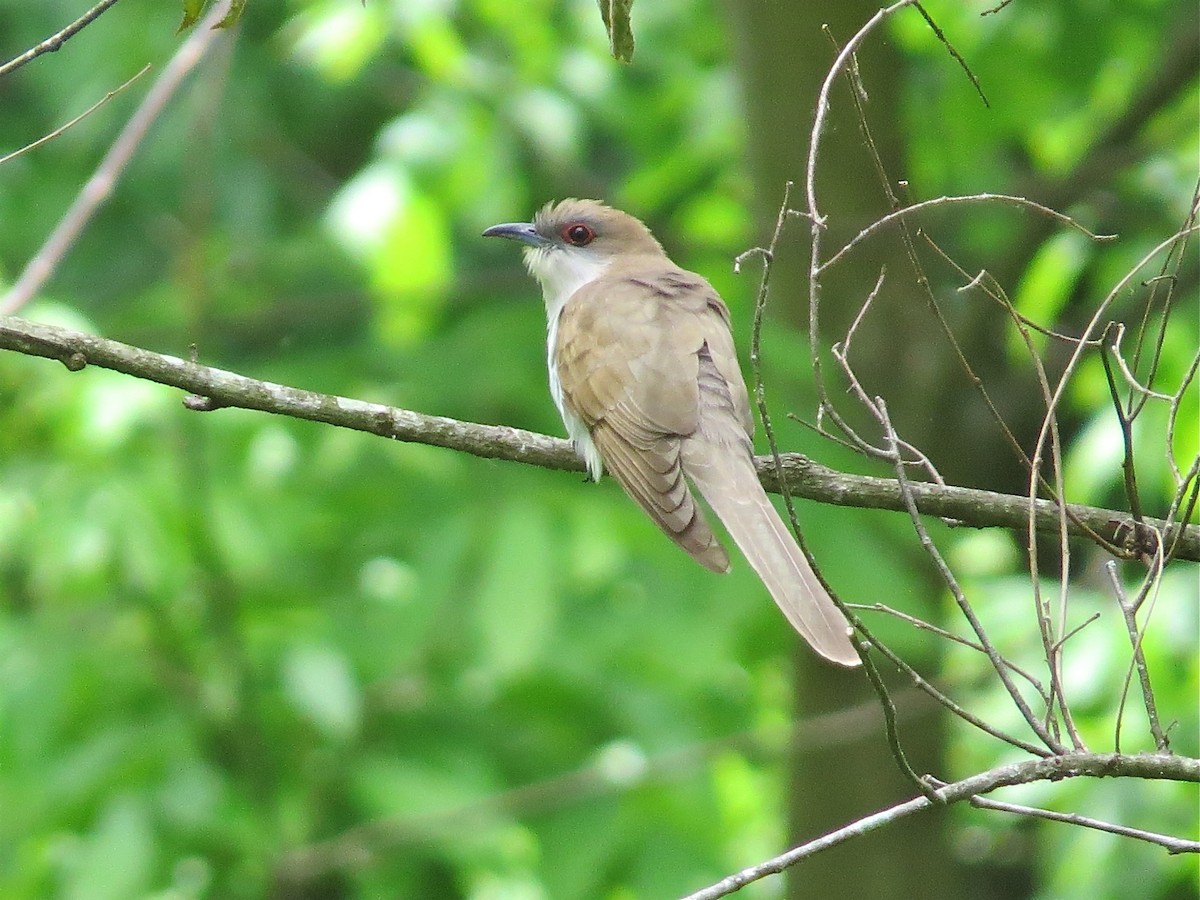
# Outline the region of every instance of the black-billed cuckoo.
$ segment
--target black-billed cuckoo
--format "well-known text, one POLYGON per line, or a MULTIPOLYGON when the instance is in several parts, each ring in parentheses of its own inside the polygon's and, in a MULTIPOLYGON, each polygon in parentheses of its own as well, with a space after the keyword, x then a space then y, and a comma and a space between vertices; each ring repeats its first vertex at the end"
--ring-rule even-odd
POLYGON ((858 665, 847 622, 828 595, 760 485, 752 461, 753 424, 746 387, 737 361, 727 306, 705 278, 675 266, 641 220, 593 200, 569 199, 545 206, 530 223, 499 224, 482 233, 523 242, 526 267, 542 286, 548 319, 548 362, 550 391, 576 449, 595 480, 606 466, 628 495, 644 509, 663 532, 706 568, 727 573, 730 560, 688 488, 690 480, 722 521, 789 621, 820 655, 844 666, 858 665))

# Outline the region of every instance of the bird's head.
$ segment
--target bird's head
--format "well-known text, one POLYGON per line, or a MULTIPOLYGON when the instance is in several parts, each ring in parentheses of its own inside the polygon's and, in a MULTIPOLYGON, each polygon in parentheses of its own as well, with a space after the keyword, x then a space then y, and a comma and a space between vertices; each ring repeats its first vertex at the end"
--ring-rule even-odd
POLYGON ((531 274, 541 283, 547 303, 564 302, 577 289, 605 273, 616 260, 631 260, 648 255, 663 257, 663 249, 644 224, 637 218, 593 200, 571 198, 544 206, 530 222, 498 224, 485 230, 482 235, 508 238, 523 243, 525 263, 531 274))

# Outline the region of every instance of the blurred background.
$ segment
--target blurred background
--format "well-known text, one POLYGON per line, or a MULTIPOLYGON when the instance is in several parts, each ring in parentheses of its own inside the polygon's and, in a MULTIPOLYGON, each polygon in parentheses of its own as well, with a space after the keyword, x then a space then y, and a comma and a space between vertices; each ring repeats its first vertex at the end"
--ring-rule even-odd
MULTIPOLYGON (((93 368, 75 375, 44 359, 0 354, 0 888, 3 898, 662 898, 686 893, 913 793, 886 752, 880 711, 859 676, 833 671, 808 657, 744 562, 716 578, 669 545, 613 485, 240 410, 185 412, 179 392, 93 368)), ((878 9, 869 3, 661 0, 635 4, 633 65, 614 62, 593 0, 297 0, 256 3, 214 49, 148 135, 116 190, 40 295, 21 314, 168 353, 276 382, 474 421, 563 433, 545 388, 544 309, 513 248, 478 234, 562 196, 598 196, 645 219, 680 265, 705 273, 726 299, 746 354, 758 263, 734 275, 733 257, 769 239, 787 179, 801 180, 818 85, 840 46, 878 9)), ((971 275, 931 269, 961 340, 1017 437, 1028 447, 1044 414, 1028 364, 1000 310, 954 290, 986 267, 1028 316, 1072 333, 1139 258, 1184 225, 1198 174, 1197 6, 1191 2, 1064 0, 1004 7, 934 1, 926 6, 980 79, 989 108, 916 11, 897 16, 860 51, 867 111, 882 160, 909 200, 980 191, 1019 193, 1121 238, 1102 246, 1011 208, 955 208, 922 223, 971 275)), ((746 889, 746 897, 1194 898, 1200 889, 1195 860, 1111 835, 962 808, 909 820, 746 889)), ((49 233, 178 44, 179 2, 124 0, 63 47, 0 79, 0 155, 58 128, 150 62, 155 69, 79 125, 0 168, 0 283, 9 286, 49 233)), ((956 483, 1022 493, 1023 473, 933 329, 894 233, 826 280, 828 340, 841 336, 884 264, 896 275, 855 341, 863 381, 887 394, 899 428, 956 483)), ((885 604, 962 630, 902 515, 800 504, 809 547, 844 600, 885 604)), ((844 470, 888 474, 783 415, 813 416, 806 324, 807 224, 794 219, 778 248, 763 364, 781 445, 844 470)), ((1066 674, 1081 729, 1096 749, 1110 749, 1129 650, 1097 557, 1080 550, 1073 615, 1100 611, 1066 674)), ((1168 570, 1144 646, 1176 751, 1197 756, 1197 571, 1168 570)), ((1036 650, 1020 536, 941 529, 935 533, 995 635, 1015 654, 1036 650)), ((1061 416, 1071 500, 1121 508, 1120 442, 1098 362, 1080 373, 1061 416)), ((1076 781, 1005 796, 1181 836, 1196 835, 1197 791, 1175 784, 1076 781)), ((888 210, 843 83, 836 92, 819 185, 833 248, 888 210)), ((896 680, 902 734, 915 769, 950 781, 1017 757, 1009 747, 947 721, 896 680)), ((971 655, 880 616, 871 621, 903 656, 985 718, 1018 730, 996 683, 971 655)), ((0 0, 0 56, 7 60, 62 28, 89 4, 0 0)), ((1163 384, 1177 385, 1196 348, 1195 250, 1181 268, 1177 326, 1161 350, 1163 384)), ((1147 513, 1162 515, 1173 491, 1161 454, 1161 429, 1142 484, 1147 513)), ((1178 455, 1196 455, 1196 403, 1176 426, 1178 455)), ((1122 750, 1153 749, 1139 718, 1128 712, 1122 750)), ((1133 289, 1118 298, 1113 317, 1137 315, 1133 289)))

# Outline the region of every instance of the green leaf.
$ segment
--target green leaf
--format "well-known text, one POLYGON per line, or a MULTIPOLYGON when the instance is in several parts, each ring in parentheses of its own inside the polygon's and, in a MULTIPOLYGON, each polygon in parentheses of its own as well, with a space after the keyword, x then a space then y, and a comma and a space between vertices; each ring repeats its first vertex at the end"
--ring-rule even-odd
POLYGON ((178 28, 178 32, 182 32, 190 28, 198 21, 209 1, 210 0, 183 0, 183 18, 178 28))
POLYGON ((635 44, 630 19, 630 12, 634 0, 597 0, 609 38, 611 51, 614 58, 627 63, 632 61, 635 44))
POLYGON ((244 12, 248 0, 232 0, 228 13, 213 27, 220 28, 224 28, 231 27, 237 24, 244 12))
POLYGON ((357 731, 362 719, 362 705, 360 691, 345 656, 330 644, 301 644, 292 648, 284 658, 283 682, 284 692, 294 708, 329 737, 336 738, 352 737, 357 731))
POLYGON ((100 813, 97 822, 84 836, 70 863, 61 896, 70 900, 110 900, 143 895, 150 882, 156 840, 145 801, 133 795, 123 794, 109 801, 100 813))
POLYGON ((552 524, 543 507, 535 502, 516 500, 491 523, 493 542, 489 556, 484 565, 477 594, 477 626, 489 671, 501 677, 516 674, 534 666, 550 646, 557 614, 554 549, 556 542, 552 524))
MULTIPOLYGON (((1034 321, 1052 329, 1063 313, 1084 274, 1093 255, 1093 248, 1088 238, 1074 231, 1056 234, 1043 243, 1026 269, 1013 298, 1017 311, 1034 321)), ((1009 335, 1010 352, 1018 359, 1024 359, 1027 351, 1017 333, 1013 330, 1009 335)))
MULTIPOLYGON (((178 33, 193 27, 210 3, 210 0, 183 0, 184 17, 178 28, 178 33)), ((212 27, 216 28, 227 28, 236 25, 244 13, 248 0, 231 0, 229 8, 225 15, 212 27)))

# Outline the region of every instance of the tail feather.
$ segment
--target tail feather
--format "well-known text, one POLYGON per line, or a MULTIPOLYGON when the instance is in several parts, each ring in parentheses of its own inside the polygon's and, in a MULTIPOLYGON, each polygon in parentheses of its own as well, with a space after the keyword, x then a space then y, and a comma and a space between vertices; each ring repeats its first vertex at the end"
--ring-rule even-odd
POLYGON ((725 526, 788 620, 819 654, 836 663, 854 667, 861 662, 850 641, 847 621, 830 598, 760 484, 749 453, 748 441, 743 446, 722 446, 710 435, 698 433, 683 441, 684 471, 725 526))

